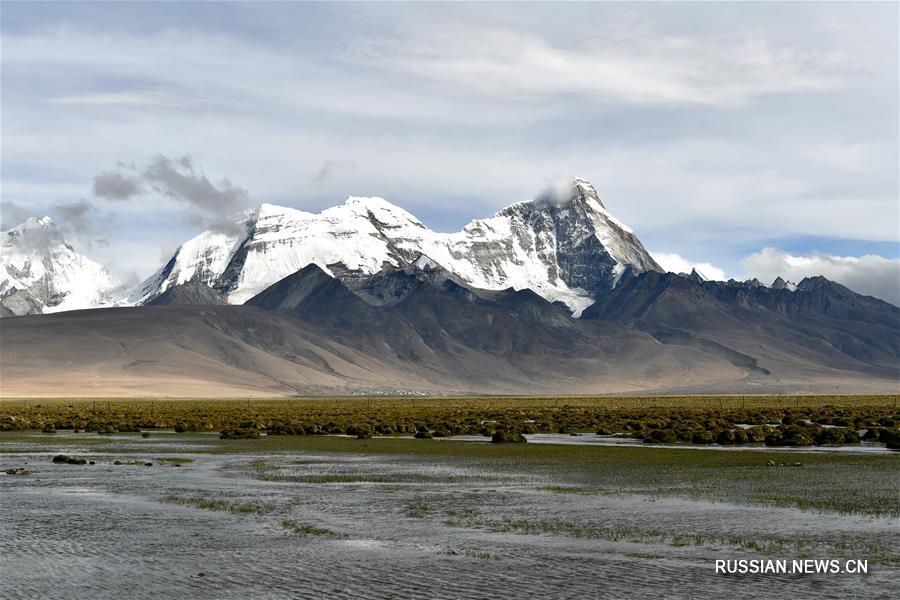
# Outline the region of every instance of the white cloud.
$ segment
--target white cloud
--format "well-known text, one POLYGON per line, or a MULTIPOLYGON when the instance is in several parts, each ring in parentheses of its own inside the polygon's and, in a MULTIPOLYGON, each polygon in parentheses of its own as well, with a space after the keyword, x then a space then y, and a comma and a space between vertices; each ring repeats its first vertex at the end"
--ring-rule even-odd
MULTIPOLYGON (((158 106, 187 107, 211 103, 211 100, 174 93, 166 90, 142 89, 136 89, 111 92, 80 94, 51 98, 46 101, 51 104, 74 105, 119 106, 158 106)), ((215 102, 222 104, 221 99, 215 102)))
MULTIPOLYGON (((512 12, 502 6, 469 5, 402 7, 346 5, 309 14, 316 36, 297 34, 297 14, 276 4, 253 8, 255 27, 234 29, 186 17, 175 27, 95 25, 89 18, 53 17, 38 27, 17 27, 7 18, 3 32, 2 198, 44 215, 55 202, 75 203, 91 191, 91 178, 117 161, 142 161, 150 151, 176 157, 188 151, 213 172, 227 175, 252 192, 253 199, 317 211, 353 195, 381 195, 410 210, 433 228, 454 232, 470 218, 486 216, 508 204, 530 198, 556 175, 583 175, 593 182, 612 213, 632 226, 646 245, 710 259, 734 275, 748 249, 800 236, 882 242, 897 240, 897 64, 896 7, 841 8, 838 4, 723 12, 707 5, 622 10, 611 5, 531 5, 512 12)), ((99 211, 116 213, 108 233, 118 261, 128 256, 126 242, 138 234, 175 245, 197 232, 179 219, 184 203, 162 196, 152 203, 95 201, 99 211)), ((159 261, 154 249, 147 264, 159 261)))
POLYGON ((900 306, 900 259, 889 259, 875 255, 869 255, 858 257, 841 257, 818 252, 803 256, 797 256, 775 248, 767 247, 745 258, 742 263, 748 277, 755 277, 767 284, 779 276, 796 283, 806 277, 820 275, 845 286, 861 294, 874 296, 900 306))
POLYGON ((706 262, 694 262, 675 253, 651 252, 652 256, 660 266, 668 272, 679 273, 689 273, 693 270, 695 270, 708 280, 724 281, 726 278, 725 271, 706 262))
POLYGON ((345 57, 352 61, 412 74, 456 90, 496 97, 536 99, 573 94, 637 104, 691 104, 724 106, 739 105, 768 94, 832 90, 843 85, 847 58, 835 50, 811 50, 787 44, 775 44, 760 32, 748 32, 708 38, 669 36, 652 31, 632 31, 627 35, 596 28, 594 35, 571 46, 556 45, 536 33, 476 27, 447 27, 420 29, 405 38, 360 38, 345 57))

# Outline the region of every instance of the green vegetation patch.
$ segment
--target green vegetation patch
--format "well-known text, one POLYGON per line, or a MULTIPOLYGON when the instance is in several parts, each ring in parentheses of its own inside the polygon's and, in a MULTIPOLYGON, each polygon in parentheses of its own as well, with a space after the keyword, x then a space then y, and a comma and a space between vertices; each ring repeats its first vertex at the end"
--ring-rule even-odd
MULTIPOLYGON (((26 452, 37 446, 54 452, 89 447, 91 452, 131 452, 118 435, 116 440, 64 435, 67 428, 97 432, 111 426, 119 431, 175 427, 185 430, 182 440, 201 441, 196 452, 292 456, 301 467, 306 453, 312 464, 330 453, 396 455, 423 464, 477 465, 488 477, 433 477, 411 473, 313 473, 260 464, 252 466, 252 475, 264 480, 306 483, 453 484, 495 480, 516 481, 533 486, 545 483, 562 488, 599 488, 654 497, 676 497, 900 518, 900 504, 893 483, 900 468, 900 454, 887 455, 783 451, 777 446, 788 445, 876 442, 893 445, 899 421, 897 395, 876 396, 789 396, 617 398, 361 398, 238 400, 143 399, 102 401, 66 399, 0 400, 0 438, 17 443, 4 445, 3 452, 26 452), (443 435, 579 431, 626 435, 651 442, 640 447, 461 442, 432 439, 407 440, 418 431, 439 432, 443 435), (218 439, 214 433, 230 429, 265 433, 274 426, 280 433, 253 439, 218 439), (757 444, 755 451, 695 449, 689 443, 726 445, 757 444), (371 431, 375 437, 363 441, 325 434, 371 431), (47 436, 34 432, 49 426, 61 433, 47 436), (766 464, 801 464, 802 468, 772 468, 766 464), (682 448, 661 448, 652 442, 682 444, 682 448)), ((546 490, 566 495, 578 491, 546 490)))
POLYGON ((406 508, 405 513, 408 517, 415 518, 424 518, 428 515, 430 510, 428 506, 422 502, 419 502, 408 505, 406 508))
POLYGON ((217 499, 213 499, 196 496, 193 497, 170 494, 163 498, 164 501, 175 504, 213 511, 221 511, 239 514, 266 514, 272 512, 274 507, 256 502, 243 503, 217 499))
POLYGON ((900 395, 835 396, 729 396, 624 398, 604 397, 542 397, 344 398, 240 400, 162 399, 86 400, 82 399, 0 400, 0 431, 36 430, 111 433, 138 432, 174 428, 176 432, 219 432, 223 439, 256 440, 262 434, 288 438, 332 434, 350 435, 367 441, 372 436, 413 435, 422 439, 460 435, 484 435, 500 442, 523 441, 522 434, 585 432, 625 434, 649 443, 808 445, 860 443, 860 431, 872 432, 864 439, 900 446, 898 402, 900 395))
POLYGON ((281 523, 282 528, 299 535, 325 536, 330 537, 346 537, 341 534, 328 529, 315 526, 305 523, 301 523, 290 520, 283 520, 281 523))
POLYGON ((573 486, 541 486, 537 490, 560 494, 591 495, 599 495, 597 494, 609 495, 614 493, 608 490, 596 488, 573 486))

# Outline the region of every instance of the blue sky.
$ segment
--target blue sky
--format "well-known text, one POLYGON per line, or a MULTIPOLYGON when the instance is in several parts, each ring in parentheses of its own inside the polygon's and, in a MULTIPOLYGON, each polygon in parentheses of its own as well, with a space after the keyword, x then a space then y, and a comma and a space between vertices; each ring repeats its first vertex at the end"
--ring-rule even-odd
POLYGON ((782 271, 796 278, 813 269, 897 302, 890 289, 898 279, 898 5, 894 3, 676 3, 578 4, 28 3, 2 3, 2 214, 4 227, 26 214, 51 214, 65 225, 74 244, 124 278, 147 277, 179 243, 222 214, 157 193, 122 201, 94 195, 93 177, 130 164, 139 169, 160 154, 174 161, 189 154, 196 175, 246 191, 246 203, 272 202, 315 211, 340 202, 348 195, 380 195, 414 213, 433 229, 450 231, 513 202, 530 198, 560 176, 579 175, 592 181, 612 213, 632 227, 652 253, 706 265, 716 275, 769 278, 782 271))

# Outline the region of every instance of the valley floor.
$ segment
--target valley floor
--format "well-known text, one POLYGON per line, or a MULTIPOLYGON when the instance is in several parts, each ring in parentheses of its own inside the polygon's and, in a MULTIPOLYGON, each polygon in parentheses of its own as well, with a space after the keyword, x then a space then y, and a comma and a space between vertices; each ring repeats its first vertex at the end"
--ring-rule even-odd
POLYGON ((154 430, 146 438, 140 433, 111 434, 21 431, 0 432, 0 469, 28 468, 31 475, 0 475, 0 596, 7 598, 305 598, 696 597, 889 598, 900 573, 900 454, 829 451, 744 450, 543 444, 511 444, 389 437, 361 439, 339 436, 273 436, 243 440, 221 440, 217 434, 154 430), (868 560, 868 573, 716 575, 716 559, 751 559, 807 559, 868 560), (96 464, 59 464, 50 459, 59 453, 96 464))

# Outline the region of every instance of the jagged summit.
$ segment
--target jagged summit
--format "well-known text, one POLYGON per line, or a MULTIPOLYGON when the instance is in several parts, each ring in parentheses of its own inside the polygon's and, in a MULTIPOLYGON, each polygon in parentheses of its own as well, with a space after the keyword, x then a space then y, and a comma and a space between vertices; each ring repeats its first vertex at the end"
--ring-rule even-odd
POLYGON ((691 280, 699 282, 704 282, 710 280, 706 277, 695 268, 692 268, 691 272, 688 276, 691 280))
POLYGON ((39 217, 30 216, 22 223, 9 231, 14 231, 16 230, 21 231, 37 229, 44 229, 55 228, 55 223, 52 218, 48 216, 39 217))
POLYGON ((797 289, 797 285, 793 282, 784 280, 783 278, 779 276, 772 283, 770 287, 776 290, 783 290, 794 291, 797 289))
POLYGON ((238 229, 246 234, 203 233, 183 244, 169 262, 131 294, 131 302, 145 303, 172 286, 198 280, 224 296, 230 304, 243 303, 272 284, 312 263, 327 273, 345 279, 374 274, 386 267, 405 267, 424 255, 469 285, 482 289, 530 289, 552 302, 564 302, 575 315, 593 302, 596 295, 611 288, 627 265, 639 271, 660 269, 632 231, 607 212, 590 182, 575 177, 532 200, 513 204, 486 219, 476 219, 457 233, 438 233, 430 230, 414 215, 382 198, 352 196, 343 203, 315 214, 265 203, 247 215, 238 229))
POLYGON ((78 253, 65 240, 62 233, 51 218, 45 217, 30 217, 19 225, 3 233, 0 248, 0 259, 2 266, 0 273, 0 315, 6 316, 94 308, 112 303, 119 283, 103 266, 78 253))
POLYGON ((3 247, 10 247, 17 246, 21 248, 27 247, 32 248, 43 248, 56 243, 64 243, 62 234, 52 219, 48 216, 36 217, 31 216, 17 226, 3 233, 3 247))
POLYGON ((508 207, 531 203, 539 207, 550 206, 565 208, 577 202, 591 200, 605 210, 605 207, 593 185, 586 179, 579 177, 571 177, 556 180, 532 200, 517 203, 508 207))

